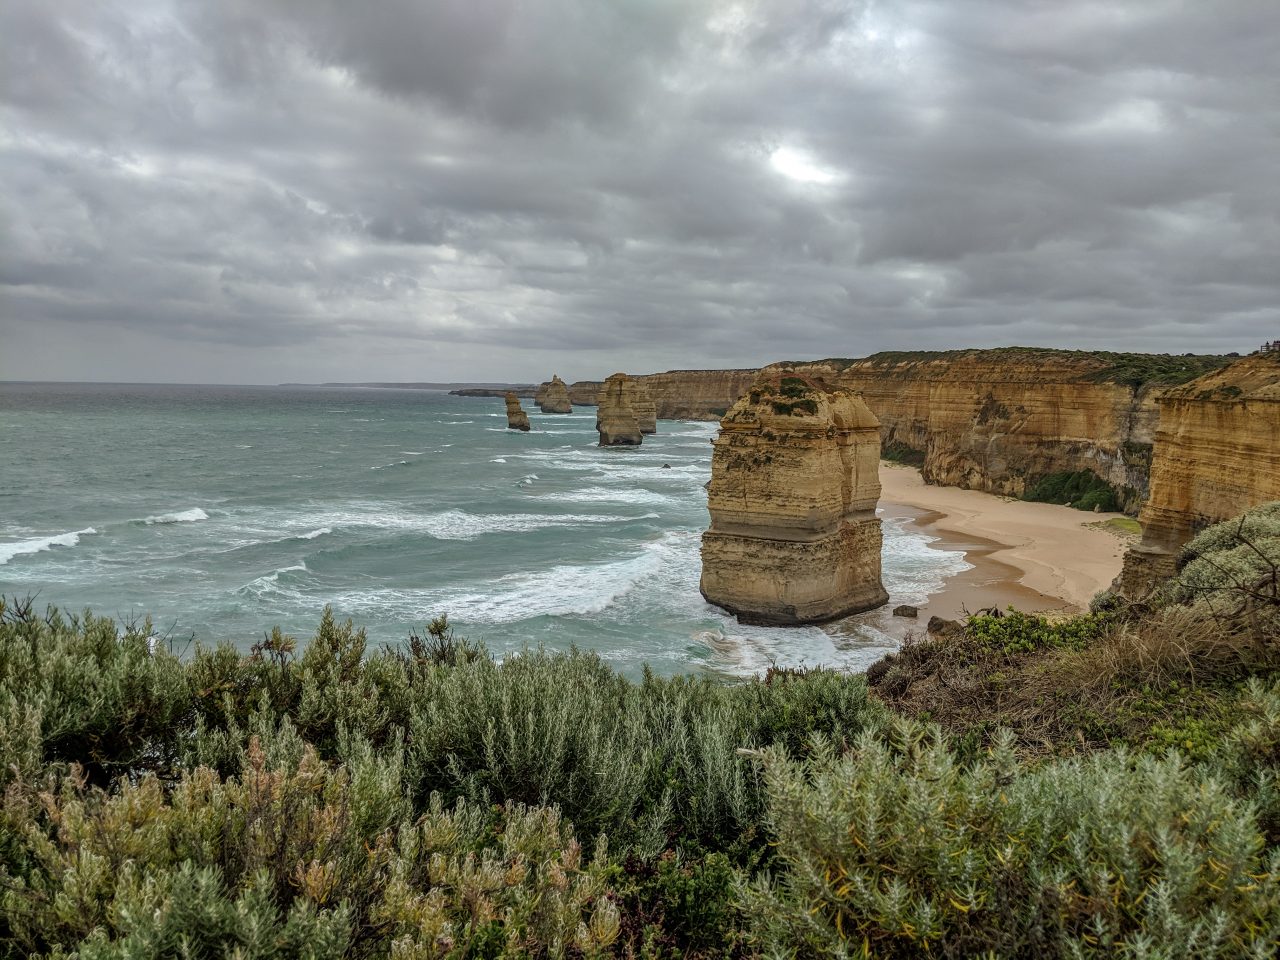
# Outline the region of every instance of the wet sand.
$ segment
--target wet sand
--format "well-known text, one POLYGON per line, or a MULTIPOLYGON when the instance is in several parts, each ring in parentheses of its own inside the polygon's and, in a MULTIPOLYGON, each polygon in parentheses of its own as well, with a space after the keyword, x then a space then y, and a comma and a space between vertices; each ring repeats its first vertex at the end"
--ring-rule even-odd
POLYGON ((951 578, 919 608, 919 619, 892 618, 906 629, 917 626, 921 631, 932 614, 951 619, 991 606, 1003 609, 1012 606, 1028 612, 1054 611, 1075 612, 1086 609, 1092 596, 1108 587, 1120 570, 1126 539, 1097 525, 1122 514, 1084 512, 1060 505, 1032 503, 975 491, 925 485, 918 469, 882 462, 880 473, 882 488, 880 505, 885 515, 907 518, 919 530, 937 538, 936 548, 963 551, 972 568, 951 578))

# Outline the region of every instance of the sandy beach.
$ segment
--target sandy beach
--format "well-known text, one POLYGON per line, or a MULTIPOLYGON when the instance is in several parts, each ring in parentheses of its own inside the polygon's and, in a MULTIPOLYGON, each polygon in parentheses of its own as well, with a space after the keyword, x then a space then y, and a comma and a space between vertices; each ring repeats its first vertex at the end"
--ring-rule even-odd
POLYGON ((981 492, 925 484, 917 468, 881 462, 882 506, 885 515, 907 517, 921 530, 939 538, 938 548, 964 550, 973 568, 953 578, 920 609, 920 627, 933 615, 952 618, 990 606, 1025 610, 1073 612, 1086 609, 1093 595, 1107 588, 1119 572, 1129 539, 1100 524, 1123 514, 1082 512, 1065 506, 1026 502, 981 492))

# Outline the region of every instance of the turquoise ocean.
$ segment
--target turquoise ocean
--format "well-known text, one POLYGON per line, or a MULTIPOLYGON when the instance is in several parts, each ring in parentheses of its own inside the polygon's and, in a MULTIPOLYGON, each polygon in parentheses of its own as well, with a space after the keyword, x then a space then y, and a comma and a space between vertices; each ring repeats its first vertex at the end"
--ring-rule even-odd
MULTIPOLYGON (((506 430, 502 400, 454 397, 439 391, 375 388, 0 383, 0 594, 118 617, 152 616, 155 632, 178 646, 227 639, 246 649, 275 624, 300 637, 311 636, 325 604, 367 629, 371 643, 398 643, 438 614, 500 656, 527 647, 590 649, 630 676, 647 663, 657 672, 750 675, 775 664, 862 668, 894 646, 881 611, 818 628, 780 629, 743 626, 703 601, 698 591, 700 535, 708 523, 704 491, 717 424, 663 421, 638 450, 596 447, 593 407, 567 415, 544 415, 527 399, 533 431, 506 430)), ((884 579, 893 603, 918 603, 966 564, 960 552, 939 550, 904 518, 885 517, 884 579)))

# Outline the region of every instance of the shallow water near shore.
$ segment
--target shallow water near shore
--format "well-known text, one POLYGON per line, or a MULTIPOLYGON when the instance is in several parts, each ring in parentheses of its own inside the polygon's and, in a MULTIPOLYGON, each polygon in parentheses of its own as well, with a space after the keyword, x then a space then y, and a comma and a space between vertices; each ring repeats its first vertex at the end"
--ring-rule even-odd
MULTIPOLYGON (((461 398, 434 391, 351 388, 0 384, 0 593, 113 616, 151 614, 157 632, 180 642, 230 640, 245 649, 274 624, 302 638, 312 634, 324 604, 366 628, 372 643, 396 643, 439 613, 499 655, 530 646, 590 649, 633 677, 648 663, 657 673, 755 674, 772 663, 861 669, 897 643, 880 631, 886 615, 879 611, 818 628, 780 629, 743 626, 703 601, 698 592, 700 534, 708 522, 704 492, 716 424, 662 421, 640 449, 599 449, 592 407, 568 415, 541 415, 527 399, 533 432, 506 430, 502 400, 461 398)), ((918 603, 967 565, 961 551, 931 549, 932 538, 897 516, 884 518, 884 579, 893 603, 918 603)))

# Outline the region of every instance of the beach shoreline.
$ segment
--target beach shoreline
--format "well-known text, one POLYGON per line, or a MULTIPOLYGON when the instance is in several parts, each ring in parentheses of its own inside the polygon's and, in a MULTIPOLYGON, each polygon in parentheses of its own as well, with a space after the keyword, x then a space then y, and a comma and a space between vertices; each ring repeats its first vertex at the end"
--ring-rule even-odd
POLYGON ((923 629, 932 615, 952 620, 988 607, 1005 609, 1011 606, 1023 611, 1073 613, 1087 610, 1092 596, 1108 588, 1120 571, 1127 541, 1104 523, 1124 515, 1116 513, 1088 513, 1059 505, 1027 502, 982 492, 925 484, 918 469, 882 461, 880 471, 882 490, 880 505, 884 516, 904 518, 915 529, 937 539, 933 546, 942 550, 963 550, 970 568, 950 578, 919 607, 918 619, 891 618, 906 629, 923 629))

